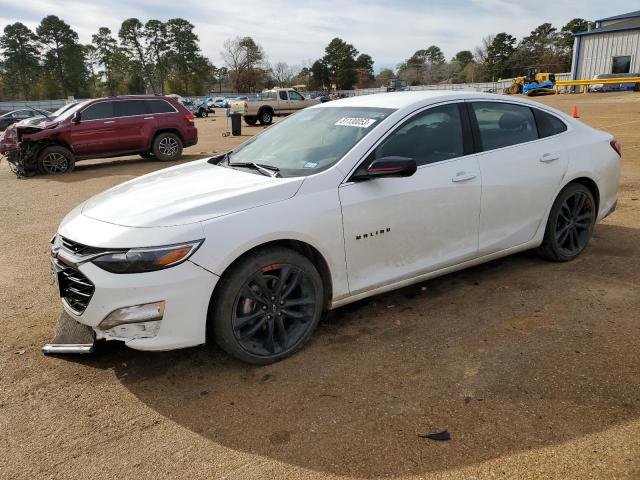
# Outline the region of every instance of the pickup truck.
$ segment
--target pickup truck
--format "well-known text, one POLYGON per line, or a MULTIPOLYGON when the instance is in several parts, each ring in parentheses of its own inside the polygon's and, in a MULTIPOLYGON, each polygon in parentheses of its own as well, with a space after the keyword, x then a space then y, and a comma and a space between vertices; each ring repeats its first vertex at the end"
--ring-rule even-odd
POLYGON ((229 107, 232 111, 238 112, 242 114, 245 122, 249 125, 254 125, 258 122, 263 125, 268 125, 272 123, 274 116, 282 116, 290 114, 320 102, 319 100, 313 100, 305 99, 300 93, 293 89, 289 88, 278 88, 270 90, 266 90, 256 99, 238 100, 230 102, 229 107))

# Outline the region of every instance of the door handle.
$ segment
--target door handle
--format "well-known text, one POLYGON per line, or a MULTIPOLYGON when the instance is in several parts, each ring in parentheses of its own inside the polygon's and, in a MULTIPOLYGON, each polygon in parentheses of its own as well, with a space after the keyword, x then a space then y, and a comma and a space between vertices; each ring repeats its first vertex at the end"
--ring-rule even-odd
POLYGON ((470 173, 464 172, 459 172, 452 178, 452 182, 462 182, 470 180, 476 178, 476 175, 470 173))
POLYGON ((102 123, 107 124, 112 124, 116 122, 113 120, 109 121, 105 121, 102 123))
POLYGON ((552 162, 559 159, 561 155, 546 153, 540 159, 541 162, 547 163, 552 162))
POLYGON ((144 120, 154 119, 154 117, 144 117, 144 120))

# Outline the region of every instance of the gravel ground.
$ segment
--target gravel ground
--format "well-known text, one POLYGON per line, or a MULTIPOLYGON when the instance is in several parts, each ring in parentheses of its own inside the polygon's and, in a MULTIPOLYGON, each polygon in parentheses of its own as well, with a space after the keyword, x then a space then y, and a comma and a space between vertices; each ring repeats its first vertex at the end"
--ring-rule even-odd
MULTIPOLYGON (((412 478, 447 479, 475 478, 561 479, 640 478, 640 93, 550 96, 539 100, 569 112, 576 103, 584 122, 614 133, 623 145, 624 163, 618 210, 596 229, 593 242, 578 260, 565 264, 547 263, 528 252, 353 304, 328 314, 308 347, 287 361, 267 367, 251 367, 231 360, 213 346, 166 353, 142 353, 112 343, 87 357, 44 357, 39 349, 51 336, 61 308, 49 278, 48 241, 65 213, 94 193, 166 165, 135 158, 82 162, 71 175, 16 180, 4 162, 0 163, 0 339, 0 478, 218 478, 223 479, 412 478), (433 443, 416 435, 448 429, 453 440, 433 443)), ((230 148, 243 139, 222 136, 227 121, 219 117, 198 120, 201 142, 186 151, 185 161, 230 148)), ((261 129, 242 125, 247 136, 261 129)))

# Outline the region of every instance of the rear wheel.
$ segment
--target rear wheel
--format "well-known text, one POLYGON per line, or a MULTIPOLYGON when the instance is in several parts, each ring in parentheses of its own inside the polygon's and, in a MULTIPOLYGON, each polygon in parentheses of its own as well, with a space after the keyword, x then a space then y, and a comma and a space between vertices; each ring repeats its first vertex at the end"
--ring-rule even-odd
POLYGON ((258 121, 257 117, 253 116, 244 116, 244 120, 247 125, 252 126, 256 125, 257 121, 258 121))
POLYGON ((200 109, 199 114, 200 117, 205 118, 203 117, 208 117, 208 110, 204 109, 200 109))
POLYGON ((287 357, 301 348, 308 340, 319 323, 323 307, 323 285, 319 274, 312 263, 304 256, 297 252, 282 248, 269 248, 252 253, 240 260, 222 279, 211 304, 209 318, 216 343, 229 354, 240 360, 254 364, 269 364, 287 357))
POLYGON ((55 175, 72 172, 75 167, 75 159, 73 153, 65 147, 59 146, 49 146, 42 151, 38 157, 37 168, 39 173, 55 175))
POLYGON ((156 159, 163 161, 172 161, 177 160, 181 157, 183 148, 181 139, 175 134, 167 132, 164 132, 157 135, 154 140, 152 147, 152 152, 156 159))
POLYGON ((260 112, 258 117, 261 124, 264 125, 269 125, 272 123, 273 119, 273 115, 271 111, 267 109, 265 109, 260 112))
POLYGON ((581 184, 571 183, 558 196, 551 210, 547 224, 544 239, 539 251, 542 256, 548 259, 556 261, 568 261, 577 257, 584 249, 591 238, 597 212, 593 195, 587 187, 581 184))

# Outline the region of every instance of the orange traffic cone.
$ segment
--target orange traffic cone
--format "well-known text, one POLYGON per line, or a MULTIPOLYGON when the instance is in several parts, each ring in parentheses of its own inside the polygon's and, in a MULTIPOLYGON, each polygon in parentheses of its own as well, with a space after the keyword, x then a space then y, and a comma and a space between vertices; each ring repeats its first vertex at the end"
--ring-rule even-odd
POLYGON ((578 115, 578 110, 576 105, 574 105, 572 111, 572 117, 575 118, 580 118, 579 113, 578 115))

